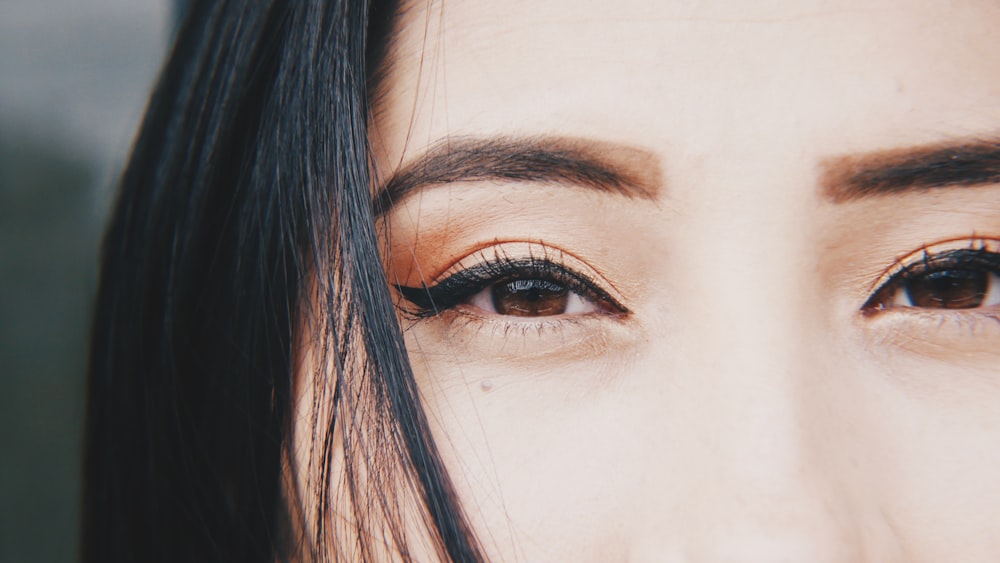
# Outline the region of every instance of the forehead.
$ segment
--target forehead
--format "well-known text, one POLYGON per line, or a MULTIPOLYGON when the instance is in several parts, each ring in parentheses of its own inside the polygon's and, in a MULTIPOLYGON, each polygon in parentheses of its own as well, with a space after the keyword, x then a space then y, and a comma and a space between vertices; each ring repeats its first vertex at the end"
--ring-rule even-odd
POLYGON ((1000 92, 1000 3, 989 1, 886 0, 654 1, 509 0, 504 2, 448 0, 410 3, 400 13, 376 117, 376 149, 383 159, 399 163, 442 137, 466 134, 558 134, 588 136, 665 148, 682 148, 686 154, 756 152, 763 137, 776 150, 802 151, 805 146, 836 153, 942 140, 942 136, 996 133, 1000 123, 996 100, 1000 92))

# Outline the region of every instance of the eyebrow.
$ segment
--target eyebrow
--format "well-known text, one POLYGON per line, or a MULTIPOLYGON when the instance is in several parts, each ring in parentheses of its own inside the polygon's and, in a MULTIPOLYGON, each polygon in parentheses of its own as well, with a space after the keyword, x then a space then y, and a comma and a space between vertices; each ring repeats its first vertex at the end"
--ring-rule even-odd
POLYGON ((849 155, 829 159, 821 165, 820 185, 825 195, 836 203, 841 203, 882 196, 952 187, 969 187, 1000 183, 1000 140, 978 140, 972 140, 874 152, 861 155, 849 155))
POLYGON ((580 188, 632 198, 654 200, 661 182, 659 160, 652 152, 626 145, 574 137, 493 137, 489 138, 467 137, 448 137, 436 143, 422 155, 396 172, 376 192, 374 207, 377 216, 388 212, 392 206, 412 193, 425 188, 461 182, 529 182, 580 188))

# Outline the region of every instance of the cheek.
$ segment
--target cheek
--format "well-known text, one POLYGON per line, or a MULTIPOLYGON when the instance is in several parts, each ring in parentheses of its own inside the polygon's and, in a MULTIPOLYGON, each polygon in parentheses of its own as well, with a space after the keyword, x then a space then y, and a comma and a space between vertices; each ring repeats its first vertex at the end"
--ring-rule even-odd
POLYGON ((645 545, 652 554, 681 553, 733 531, 736 546, 742 534, 798 538, 814 547, 874 554, 877 561, 990 561, 1000 545, 1000 394, 994 369, 962 368, 901 352, 895 357, 878 357, 860 343, 831 342, 828 331, 801 332, 797 355, 753 359, 750 351, 700 348, 678 333, 656 336, 622 354, 606 353, 573 363, 563 358, 518 365, 506 362, 456 361, 454 356, 420 345, 419 335, 407 333, 413 364, 445 460, 466 509, 488 552, 500 559, 601 561, 625 559, 645 545))
MULTIPOLYGON (((322 495, 323 437, 332 427, 333 399, 336 389, 332 379, 320 376, 323 371, 321 354, 316 347, 300 343, 296 348, 298 352, 295 362, 292 390, 294 399, 292 412, 290 441, 284 458, 285 492, 294 532, 312 541, 318 537, 322 495)), ((346 464, 343 445, 343 433, 334 428, 330 463, 330 475, 343 475, 346 464)), ((345 502, 333 508, 339 513, 349 513, 351 509, 345 502)))
POLYGON ((990 423, 994 428, 987 431, 965 420, 915 424, 908 442, 900 448, 897 469, 887 481, 888 494, 892 495, 892 512, 898 516, 898 523, 908 531, 913 544, 924 547, 918 553, 930 560, 981 560, 972 558, 1000 551, 1000 480, 997 476, 1000 465, 1000 434, 994 427, 1000 420, 994 417, 990 423), (966 559, 957 555, 967 554, 966 559))
POLYGON ((875 467, 872 472, 877 475, 885 509, 916 554, 928 561, 955 560, 990 561, 1000 550, 1000 385, 997 369, 978 361, 965 364, 955 361, 945 362, 912 355, 904 349, 892 357, 880 374, 894 392, 882 402, 883 414, 871 422, 885 467, 875 467))
POLYGON ((623 440, 639 421, 629 414, 628 396, 597 389, 593 382, 606 382, 619 376, 623 366, 592 359, 566 366, 557 361, 529 370, 477 364, 458 365, 451 362, 432 362, 420 357, 414 359, 415 370, 435 426, 433 430, 464 506, 488 552, 498 560, 607 560, 620 558, 624 536, 620 526, 626 521, 637 493, 634 467, 622 466, 636 458, 636 440, 623 440))
POLYGON ((423 502, 405 466, 406 457, 393 455, 393 437, 399 434, 389 414, 377 406, 370 396, 370 376, 359 366, 366 365, 357 348, 342 356, 345 389, 337 389, 336 367, 331 357, 325 357, 317 340, 314 346, 303 347, 296 365, 293 388, 294 400, 288 449, 284 458, 284 494, 290 516, 290 532, 302 541, 304 550, 317 549, 320 554, 352 561, 396 561, 402 549, 417 561, 435 561, 434 542, 424 524, 427 520, 423 502), (369 542, 362 548, 357 539, 360 534, 370 537, 405 538, 404 545, 395 546, 388 542, 369 542))

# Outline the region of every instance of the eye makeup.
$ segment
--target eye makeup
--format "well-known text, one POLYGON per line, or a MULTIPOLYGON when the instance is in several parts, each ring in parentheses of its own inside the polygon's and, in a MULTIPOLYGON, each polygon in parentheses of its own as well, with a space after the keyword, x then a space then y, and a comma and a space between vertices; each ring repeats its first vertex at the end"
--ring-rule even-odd
POLYGON ((867 300, 860 310, 866 331, 873 339, 871 345, 908 352, 915 357, 932 358, 953 366, 963 366, 976 369, 988 369, 995 364, 1000 342, 1000 237, 973 236, 945 240, 924 246, 901 257, 877 279, 867 300))
POLYGON ((429 261, 424 269, 402 259, 405 270, 413 273, 406 283, 396 282, 397 308, 405 334, 412 346, 419 346, 423 354, 446 358, 461 363, 473 358, 483 370, 487 365, 504 366, 504 371, 514 364, 537 369, 541 366, 569 365, 599 357, 626 353, 641 342, 625 294, 593 263, 548 242, 516 240, 495 240, 475 250, 456 251, 454 255, 462 257, 441 270, 429 261), (439 272, 421 283, 415 272, 419 270, 439 272))
POLYGON ((571 316, 590 314, 623 315, 630 311, 604 287, 609 283, 596 280, 599 276, 581 261, 542 244, 502 243, 478 251, 458 262, 438 277, 438 281, 418 287, 395 286, 409 306, 403 310, 414 318, 428 318, 459 307, 471 309, 484 316, 520 317, 527 322, 531 318, 571 316))
POLYGON ((973 236, 961 239, 948 240, 923 247, 898 259, 894 265, 876 281, 874 291, 861 310, 867 315, 875 314, 892 309, 920 309, 928 312, 936 310, 970 310, 1000 305, 1000 239, 973 236))

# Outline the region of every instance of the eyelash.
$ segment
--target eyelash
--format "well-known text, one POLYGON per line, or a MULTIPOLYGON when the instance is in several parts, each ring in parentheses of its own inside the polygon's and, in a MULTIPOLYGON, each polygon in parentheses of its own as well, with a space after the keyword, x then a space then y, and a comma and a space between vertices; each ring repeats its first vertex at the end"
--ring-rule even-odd
MULTIPOLYGON (((563 264, 561 260, 544 257, 511 258, 498 252, 495 257, 459 271, 432 286, 409 287, 400 285, 395 286, 402 297, 413 306, 402 310, 414 319, 430 318, 469 303, 471 298, 500 284, 524 280, 533 280, 557 284, 567 292, 574 293, 612 313, 629 314, 628 310, 590 277, 563 264)), ((967 310, 983 308, 982 302, 970 307, 900 305, 892 303, 900 291, 906 291, 909 300, 912 283, 925 282, 934 274, 953 272, 989 274, 986 293, 990 294, 990 285, 1000 283, 1000 252, 990 249, 1000 242, 974 239, 968 248, 956 248, 935 252, 925 247, 920 257, 908 260, 904 259, 883 276, 878 286, 862 307, 862 313, 869 315, 892 309, 914 309, 922 311, 967 310)), ((550 322, 559 320, 558 316, 544 318, 540 315, 527 320, 534 322, 550 322)), ((495 316, 508 317, 493 312, 495 316)))
MULTIPOLYGON (((968 310, 982 308, 982 305, 960 308, 887 305, 899 291, 911 291, 907 288, 915 282, 927 280, 930 275, 949 272, 978 273, 989 274, 995 277, 1000 275, 1000 253, 987 249, 987 244, 983 243, 980 248, 955 249, 936 252, 925 250, 919 258, 905 262, 883 277, 885 281, 880 284, 862 308, 863 313, 872 314, 895 308, 907 308, 923 310, 968 310)), ((990 279, 986 289, 987 295, 990 290, 989 284, 997 283, 997 279, 990 279)))
POLYGON ((432 317, 466 303, 474 296, 496 285, 519 280, 537 280, 555 283, 572 292, 603 306, 614 313, 627 314, 628 310, 588 276, 550 259, 537 257, 519 258, 497 255, 496 257, 459 271, 432 286, 412 287, 396 285, 399 294, 415 308, 405 312, 417 319, 432 317))

